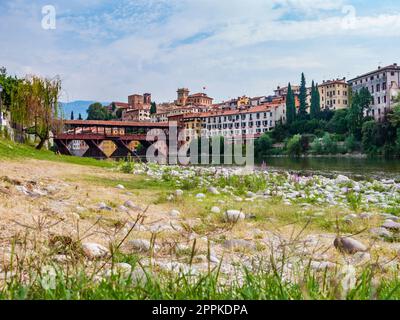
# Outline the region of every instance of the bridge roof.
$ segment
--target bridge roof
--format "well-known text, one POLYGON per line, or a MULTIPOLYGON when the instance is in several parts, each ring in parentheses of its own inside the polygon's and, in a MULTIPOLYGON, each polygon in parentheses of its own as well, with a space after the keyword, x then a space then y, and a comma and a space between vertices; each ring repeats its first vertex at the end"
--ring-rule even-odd
POLYGON ((170 123, 162 123, 144 122, 122 121, 108 121, 88 120, 67 120, 63 122, 64 125, 77 126, 87 127, 91 126, 95 126, 118 127, 137 127, 158 128, 168 128, 169 124, 170 123))

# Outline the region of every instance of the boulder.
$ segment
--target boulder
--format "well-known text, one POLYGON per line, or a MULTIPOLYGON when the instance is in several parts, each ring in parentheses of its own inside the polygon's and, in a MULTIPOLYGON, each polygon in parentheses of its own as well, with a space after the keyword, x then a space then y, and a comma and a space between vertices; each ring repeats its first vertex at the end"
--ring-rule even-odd
POLYGON ((393 236, 392 232, 383 227, 377 227, 379 228, 374 228, 370 229, 370 233, 378 237, 387 238, 391 238, 393 236))
POLYGON ((116 187, 117 189, 124 190, 125 188, 122 184, 118 184, 116 187))
POLYGON ((393 220, 386 220, 382 226, 383 228, 391 230, 398 231, 400 230, 400 223, 392 221, 393 220))
POLYGON ((365 245, 358 241, 349 237, 339 237, 334 240, 334 245, 336 249, 343 253, 351 254, 355 254, 357 252, 363 252, 367 251, 367 247, 365 245))
POLYGON ((244 213, 238 210, 229 210, 225 212, 225 220, 228 222, 237 222, 245 219, 246 217, 244 213))

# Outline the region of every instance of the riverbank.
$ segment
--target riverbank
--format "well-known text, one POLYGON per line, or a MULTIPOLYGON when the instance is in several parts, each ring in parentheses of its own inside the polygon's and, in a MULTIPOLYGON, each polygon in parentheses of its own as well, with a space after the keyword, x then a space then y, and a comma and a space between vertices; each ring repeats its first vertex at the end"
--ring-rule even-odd
POLYGON ((326 299, 349 298, 371 299, 371 292, 376 292, 375 299, 400 298, 398 290, 398 243, 399 185, 389 180, 357 181, 341 176, 331 179, 316 175, 310 177, 270 172, 250 172, 235 168, 208 168, 174 167, 125 163, 113 168, 103 168, 37 160, 1 161, 0 177, 1 217, 0 224, 1 298, 102 299, 326 299))

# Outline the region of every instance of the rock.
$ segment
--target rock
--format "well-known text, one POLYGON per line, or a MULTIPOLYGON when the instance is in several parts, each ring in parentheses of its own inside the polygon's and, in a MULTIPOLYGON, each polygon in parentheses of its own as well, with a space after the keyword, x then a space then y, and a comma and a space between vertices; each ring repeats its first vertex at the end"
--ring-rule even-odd
POLYGON ((133 285, 145 285, 147 282, 147 275, 145 271, 140 267, 138 267, 134 269, 130 275, 130 279, 133 285))
POLYGON ((122 212, 127 212, 130 210, 128 208, 123 205, 122 205, 118 207, 118 210, 122 212))
POLYGON ((367 251, 367 247, 365 245, 358 241, 354 239, 347 237, 339 237, 334 240, 334 244, 335 248, 341 252, 351 254, 353 254, 357 252, 363 252, 367 251))
POLYGON ((212 213, 219 214, 221 211, 219 207, 215 206, 214 205, 211 209, 211 211, 212 213))
POLYGON ((223 244, 224 247, 231 250, 234 249, 246 249, 255 250, 256 248, 255 244, 250 241, 246 240, 238 239, 234 239, 232 240, 226 240, 223 244))
POLYGON ((85 256, 91 259, 97 259, 102 258, 108 256, 110 252, 109 251, 107 248, 99 244, 95 243, 83 243, 82 246, 83 254, 84 252, 85 256))
POLYGON ((150 241, 142 239, 137 239, 129 241, 128 242, 127 244, 132 250, 142 252, 146 252, 150 251, 151 247, 151 245, 150 241))
POLYGON ((256 194, 252 192, 251 193, 250 191, 246 193, 246 198, 252 198, 256 197, 256 194))
POLYGON ((178 189, 175 191, 175 196, 179 197, 183 196, 184 192, 182 190, 178 189))
POLYGON ((169 214, 170 216, 174 217, 178 217, 182 214, 177 210, 171 210, 169 214))
POLYGON ((382 226, 383 228, 391 230, 398 231, 400 230, 400 223, 392 221, 393 220, 386 220, 382 226))
POLYGON ((241 202, 244 200, 240 197, 236 196, 232 199, 237 202, 241 202))
POLYGON ((119 184, 116 186, 117 189, 124 190, 125 188, 123 185, 119 184))
POLYGON ((379 228, 374 228, 370 229, 370 233, 376 236, 384 238, 391 238, 393 236, 392 232, 391 232, 385 228, 381 227, 377 227, 379 228))
POLYGON ((207 196, 204 195, 206 194, 200 193, 196 195, 196 198, 199 199, 203 199, 207 196))
POLYGON ((99 204, 99 209, 102 210, 108 211, 112 211, 112 208, 108 206, 104 203, 103 202, 99 204))
POLYGON ((338 175, 336 179, 335 180, 336 183, 339 184, 343 183, 347 183, 351 181, 347 176, 342 175, 338 175))
POLYGON ((370 262, 371 258, 370 254, 367 252, 359 252, 355 253, 352 260, 355 265, 360 265, 365 264, 370 262))
POLYGON ((109 270, 106 271, 105 274, 106 277, 109 277, 113 275, 117 275, 122 276, 125 278, 129 277, 129 276, 132 271, 132 267, 130 264, 126 263, 116 263, 115 265, 114 263, 113 269, 109 270))
POLYGON ((368 213, 362 213, 358 216, 362 219, 365 220, 369 220, 372 216, 372 214, 368 213))
POLYGON ((227 210, 225 214, 225 218, 226 222, 237 222, 245 219, 245 217, 246 217, 244 213, 238 210, 227 210))
POLYGON ((311 269, 319 271, 324 271, 328 269, 332 269, 336 268, 336 264, 328 261, 311 261, 310 266, 311 269))
POLYGON ((212 255, 210 255, 209 260, 211 263, 218 264, 220 263, 220 261, 216 256, 212 255))
POLYGON ((144 210, 140 207, 136 205, 130 200, 129 200, 125 202, 124 205, 126 207, 133 210, 138 211, 142 211, 144 210))
POLYGON ((217 189, 217 188, 211 186, 211 187, 208 188, 207 191, 212 194, 215 195, 219 195, 220 193, 217 189))

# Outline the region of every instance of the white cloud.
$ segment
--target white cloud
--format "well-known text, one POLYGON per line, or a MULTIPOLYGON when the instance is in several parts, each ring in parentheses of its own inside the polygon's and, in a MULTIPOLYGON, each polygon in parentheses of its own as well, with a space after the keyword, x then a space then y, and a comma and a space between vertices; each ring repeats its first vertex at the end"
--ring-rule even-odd
POLYGON ((21 75, 28 71, 48 75, 60 74, 63 80, 66 100, 82 99, 111 100, 126 100, 127 95, 136 92, 152 92, 157 101, 173 100, 177 86, 189 86, 193 91, 200 90, 205 84, 209 89, 209 93, 219 100, 244 94, 260 95, 270 93, 275 86, 298 81, 299 74, 303 71, 317 80, 351 74, 374 67, 377 62, 388 60, 390 64, 398 47, 394 42, 392 51, 378 50, 382 43, 398 36, 400 15, 395 13, 364 17, 357 17, 352 29, 343 28, 343 16, 340 7, 345 1, 243 0, 181 0, 123 1, 117 6, 114 1, 92 0, 81 5, 77 0, 71 2, 55 1, 60 16, 56 31, 45 31, 40 28, 40 5, 20 0, 9 6, 7 15, 0 16, 0 30, 11 30, 0 35, 0 42, 9 44, 0 51, 0 61, 6 65, 10 71, 21 75), (280 19, 285 13, 303 11, 307 19, 280 19), (333 14, 310 18, 309 13, 327 12, 331 10, 339 10, 333 14), (197 34, 207 34, 196 41, 186 41, 197 34))

